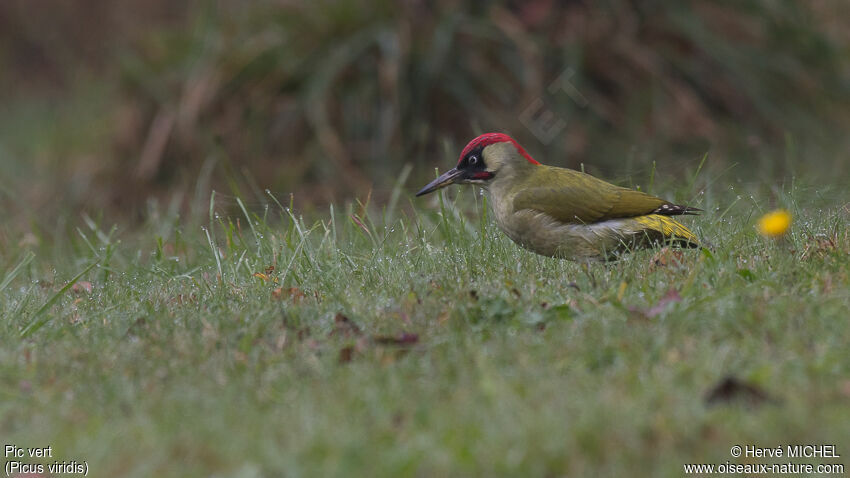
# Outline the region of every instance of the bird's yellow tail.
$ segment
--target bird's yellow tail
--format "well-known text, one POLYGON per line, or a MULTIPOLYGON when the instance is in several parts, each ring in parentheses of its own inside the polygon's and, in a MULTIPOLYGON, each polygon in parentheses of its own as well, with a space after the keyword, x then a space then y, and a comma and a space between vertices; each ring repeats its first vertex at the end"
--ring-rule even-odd
POLYGON ((688 228, 670 217, 656 214, 652 214, 633 218, 639 223, 648 229, 659 233, 663 235, 665 239, 678 239, 695 246, 699 246, 699 241, 695 234, 691 232, 688 228))

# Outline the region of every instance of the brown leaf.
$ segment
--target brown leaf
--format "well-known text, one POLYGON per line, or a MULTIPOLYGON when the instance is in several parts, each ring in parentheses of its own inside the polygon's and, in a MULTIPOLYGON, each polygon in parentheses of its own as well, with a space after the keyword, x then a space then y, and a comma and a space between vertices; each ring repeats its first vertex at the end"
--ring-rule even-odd
POLYGON ((667 292, 658 302, 658 303, 647 311, 646 310, 646 314, 648 318, 653 318, 663 312, 668 304, 680 302, 682 299, 680 295, 677 290, 670 288, 667 292))
POLYGON ((677 290, 671 288, 654 306, 648 309, 632 306, 627 307, 629 314, 629 319, 638 322, 647 322, 651 319, 661 314, 666 308, 668 304, 673 303, 680 302, 682 299, 677 290))
POLYGON ((704 400, 707 405, 714 405, 728 403, 739 402, 749 406, 756 406, 766 403, 773 403, 776 401, 759 387, 742 381, 733 376, 726 376, 710 389, 706 395, 704 400))
POLYGON ((338 312, 334 318, 334 327, 329 335, 332 336, 336 336, 349 337, 358 336, 362 333, 359 327, 345 315, 338 312))
POLYGON ((276 277, 271 277, 268 275, 264 273, 257 272, 257 273, 252 274, 252 276, 260 279, 264 281, 264 282, 268 282, 270 281, 274 283, 278 283, 278 278, 276 277))
POLYGON ((73 292, 78 294, 83 292, 87 293, 91 293, 93 289, 91 282, 85 281, 78 281, 73 285, 71 289, 73 292))
POLYGON ((385 345, 410 346, 417 343, 419 340, 418 334, 405 332, 395 335, 382 335, 374 336, 373 339, 376 344, 385 345))
POLYGON ((299 303, 306 297, 303 291, 296 287, 292 287, 285 289, 280 287, 272 290, 272 298, 279 300, 283 300, 287 299, 292 301, 294 303, 299 303))
POLYGON ((678 267, 682 265, 684 260, 684 253, 680 250, 664 247, 654 254, 650 260, 649 271, 654 272, 660 268, 673 267, 678 267))
POLYGON ((354 354, 354 346, 347 346, 340 349, 338 359, 339 363, 346 363, 351 362, 354 354))

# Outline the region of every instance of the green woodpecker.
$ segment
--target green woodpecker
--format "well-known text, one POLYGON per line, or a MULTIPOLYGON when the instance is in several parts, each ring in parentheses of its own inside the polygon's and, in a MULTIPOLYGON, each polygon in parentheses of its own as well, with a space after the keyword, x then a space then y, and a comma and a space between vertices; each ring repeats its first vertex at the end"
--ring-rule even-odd
POLYGON ((495 219, 498 225, 515 243, 538 254, 581 261, 613 259, 625 251, 666 243, 687 247, 699 247, 698 239, 691 231, 669 216, 699 213, 700 209, 677 205, 639 191, 613 185, 584 173, 568 169, 543 165, 536 161, 511 137, 500 133, 488 133, 475 138, 462 151, 457 166, 444 173, 417 193, 421 196, 455 183, 479 185, 488 192, 495 219))

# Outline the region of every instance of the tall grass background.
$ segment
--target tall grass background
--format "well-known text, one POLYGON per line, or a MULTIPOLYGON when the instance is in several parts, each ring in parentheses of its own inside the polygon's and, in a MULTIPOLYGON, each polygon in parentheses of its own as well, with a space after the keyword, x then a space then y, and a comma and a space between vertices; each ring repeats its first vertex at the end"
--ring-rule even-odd
POLYGON ((250 210, 267 204, 266 189, 305 208, 370 196, 379 204, 387 201, 401 176, 412 184, 432 177, 434 168, 448 166, 469 138, 486 131, 510 132, 544 163, 585 169, 626 185, 647 187, 648 178, 683 182, 705 158, 705 170, 727 182, 772 180, 803 174, 829 178, 845 173, 850 89, 848 71, 848 5, 838 1, 801 2, 764 0, 671 2, 493 1, 260 1, 249 4, 233 1, 95 1, 83 10, 56 0, 38 1, 10 0, 0 5, 0 169, 0 204, 11 220, 25 228, 55 227, 56 219, 83 212, 135 225, 155 207, 180 211, 184 217, 203 218, 212 189, 238 213, 234 197, 241 197, 250 210), (520 118, 537 103, 565 124, 549 143, 540 140, 520 118), (575 94, 548 87, 566 73, 575 94))

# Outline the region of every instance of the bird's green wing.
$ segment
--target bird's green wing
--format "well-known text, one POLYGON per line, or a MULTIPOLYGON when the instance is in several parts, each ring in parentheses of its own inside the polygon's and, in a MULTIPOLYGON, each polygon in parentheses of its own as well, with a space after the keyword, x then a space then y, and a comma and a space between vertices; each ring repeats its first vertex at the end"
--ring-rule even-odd
POLYGON ((561 168, 545 167, 534 173, 517 188, 518 192, 513 197, 513 207, 515 211, 526 209, 540 211, 562 222, 590 224, 610 219, 634 217, 653 213, 663 206, 670 205, 668 201, 634 190, 616 186, 581 172, 561 168))

